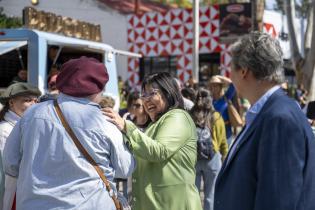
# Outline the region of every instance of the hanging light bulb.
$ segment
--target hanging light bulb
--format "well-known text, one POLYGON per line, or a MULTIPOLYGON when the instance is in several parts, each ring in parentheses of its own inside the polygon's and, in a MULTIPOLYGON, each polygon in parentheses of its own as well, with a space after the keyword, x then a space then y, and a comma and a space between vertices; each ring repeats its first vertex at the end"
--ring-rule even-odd
POLYGON ((31 0, 32 5, 37 5, 39 2, 39 0, 31 0))

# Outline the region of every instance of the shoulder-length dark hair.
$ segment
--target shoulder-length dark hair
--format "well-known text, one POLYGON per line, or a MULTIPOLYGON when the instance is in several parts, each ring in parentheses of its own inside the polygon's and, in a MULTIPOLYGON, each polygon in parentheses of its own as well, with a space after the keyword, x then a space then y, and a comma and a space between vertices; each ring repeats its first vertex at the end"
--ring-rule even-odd
POLYGON ((191 116, 197 126, 202 128, 207 126, 207 127, 211 129, 217 119, 214 119, 214 113, 216 112, 213 106, 212 101, 213 101, 209 91, 203 88, 200 88, 197 93, 197 96, 195 102, 194 100, 194 105, 190 111, 191 116))
POLYGON ((127 107, 130 108, 131 106, 133 101, 135 101, 139 99, 141 99, 140 94, 139 92, 135 91, 136 92, 131 92, 128 94, 127 101, 127 107))
POLYGON ((178 86, 174 78, 167 72, 158 72, 160 73, 155 73, 148 76, 144 78, 143 83, 142 81, 141 91, 145 91, 145 86, 150 85, 154 88, 155 88, 159 89, 162 95, 163 95, 167 102, 166 112, 171 109, 175 109, 176 108, 180 109, 184 109, 184 105, 183 98, 181 94, 178 86))

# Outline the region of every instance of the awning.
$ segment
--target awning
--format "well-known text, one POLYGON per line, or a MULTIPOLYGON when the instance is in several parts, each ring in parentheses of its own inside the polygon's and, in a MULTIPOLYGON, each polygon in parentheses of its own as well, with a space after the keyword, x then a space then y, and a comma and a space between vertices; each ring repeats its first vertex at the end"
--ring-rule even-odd
POLYGON ((2 55, 13 50, 17 49, 26 45, 27 45, 27 41, 0 41, 0 55, 2 55))

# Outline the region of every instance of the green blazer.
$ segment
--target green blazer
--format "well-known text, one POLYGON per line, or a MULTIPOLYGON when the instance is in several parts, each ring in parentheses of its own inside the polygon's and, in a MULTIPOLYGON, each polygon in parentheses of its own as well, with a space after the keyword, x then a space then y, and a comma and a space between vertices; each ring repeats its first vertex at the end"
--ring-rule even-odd
POLYGON ((195 184, 196 145, 197 138, 195 125, 188 113, 183 110, 177 109, 173 109, 164 114, 158 121, 151 123, 144 133, 139 130, 132 122, 126 121, 126 140, 137 161, 136 169, 133 174, 132 185, 133 202, 132 203, 133 210, 202 210, 199 194, 195 184))

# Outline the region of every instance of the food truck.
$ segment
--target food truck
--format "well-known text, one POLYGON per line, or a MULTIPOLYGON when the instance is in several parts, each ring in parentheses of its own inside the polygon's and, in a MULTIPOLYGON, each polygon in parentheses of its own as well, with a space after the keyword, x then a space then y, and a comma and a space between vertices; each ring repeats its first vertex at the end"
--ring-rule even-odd
POLYGON ((27 69, 27 81, 32 84, 38 87, 43 93, 47 93, 47 80, 52 66, 58 67, 68 60, 73 58, 77 58, 83 56, 93 57, 104 63, 107 68, 109 75, 109 81, 106 86, 105 94, 115 98, 115 108, 117 109, 119 105, 119 98, 116 59, 116 55, 124 55, 134 57, 141 57, 140 54, 117 50, 109 45, 99 42, 80 39, 32 29, 0 29, 0 88, 4 88, 8 86, 13 78, 20 69, 27 69), (52 47, 56 52, 54 57, 50 59, 49 51, 52 47))

